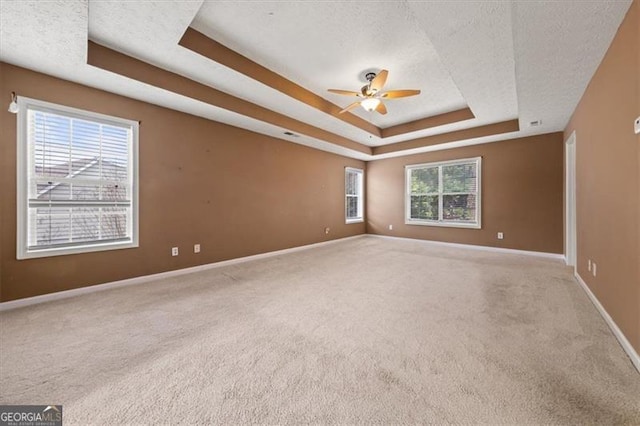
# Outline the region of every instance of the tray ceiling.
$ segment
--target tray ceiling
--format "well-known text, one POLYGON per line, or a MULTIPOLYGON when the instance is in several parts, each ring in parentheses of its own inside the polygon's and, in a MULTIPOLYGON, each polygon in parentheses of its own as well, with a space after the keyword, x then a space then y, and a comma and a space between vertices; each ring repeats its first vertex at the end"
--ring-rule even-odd
POLYGON ((0 60, 76 82, 312 147, 367 160, 563 130, 632 1, 552 2, 543 1, 411 2, 352 2, 274 1, 248 2, 210 1, 4 1, 0 2, 0 60), (359 89, 367 70, 389 69, 388 89, 422 89, 421 96, 387 101, 388 114, 383 116, 356 109, 353 116, 338 116, 332 108, 346 107, 353 99, 328 93, 326 88, 359 89), (169 71, 181 82, 172 89, 160 79, 135 76, 108 66, 87 63, 94 45, 87 40, 150 66, 150 73, 169 71), (201 33, 206 50, 217 43, 239 57, 206 55, 180 43, 188 31, 201 33), (202 98, 176 88, 194 83, 212 92, 202 98), (253 71, 261 67, 272 73, 261 79, 253 71), (454 111, 459 112, 436 121, 427 118, 454 111), (259 115, 248 113, 258 108, 269 112, 259 115), (543 126, 529 127, 533 120, 542 120, 543 126), (502 129, 500 133, 486 135, 486 129, 502 129), (298 138, 282 134, 288 130, 298 133, 298 138), (474 119, 459 113, 468 108, 474 119))

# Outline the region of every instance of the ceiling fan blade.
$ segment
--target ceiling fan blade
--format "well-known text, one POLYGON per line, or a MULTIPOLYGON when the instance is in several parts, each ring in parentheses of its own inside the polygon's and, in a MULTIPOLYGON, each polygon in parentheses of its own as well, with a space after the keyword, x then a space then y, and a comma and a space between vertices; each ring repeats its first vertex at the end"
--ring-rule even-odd
POLYGON ((371 82, 370 85, 370 90, 374 92, 378 92, 382 90, 382 88, 387 80, 388 72, 387 70, 381 70, 371 82))
POLYGON ((375 111, 383 115, 388 113, 386 107, 383 102, 380 102, 376 108, 375 111))
POLYGON ((406 97, 413 96, 420 94, 422 92, 419 90, 391 90, 393 91, 388 91, 381 94, 380 95, 381 98, 390 99, 406 97))
POLYGON ((355 96, 359 97, 362 95, 358 92, 351 91, 336 89, 328 89, 329 92, 337 94, 351 96, 355 96))
POLYGON ((345 108, 339 112, 341 114, 350 110, 360 105, 360 101, 356 101, 345 108))

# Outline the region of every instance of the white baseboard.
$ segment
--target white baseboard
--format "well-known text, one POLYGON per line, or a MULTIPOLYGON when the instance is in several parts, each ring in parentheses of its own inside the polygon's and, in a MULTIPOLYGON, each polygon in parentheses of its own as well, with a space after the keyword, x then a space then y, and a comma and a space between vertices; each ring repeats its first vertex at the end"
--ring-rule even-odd
POLYGON ((630 359, 632 363, 640 374, 640 357, 628 340, 608 313, 578 273, 573 274, 577 281, 586 293, 593 304, 599 312, 630 359))
POLYGON ((343 241, 364 237, 366 234, 359 235, 290 248, 269 252, 233 259, 186 268, 137 277, 111 282, 52 293, 10 301, 0 303, 0 312, 46 302, 78 296, 84 294, 92 293, 127 286, 144 283, 154 280, 177 276, 231 265, 295 252, 305 250, 343 241))
POLYGON ((418 239, 374 234, 366 234, 366 236, 389 239, 403 240, 407 241, 418 242, 431 245, 438 245, 450 247, 454 247, 477 250, 487 251, 499 253, 514 254, 525 255, 564 260, 564 255, 562 254, 541 252, 504 248, 467 244, 418 239))

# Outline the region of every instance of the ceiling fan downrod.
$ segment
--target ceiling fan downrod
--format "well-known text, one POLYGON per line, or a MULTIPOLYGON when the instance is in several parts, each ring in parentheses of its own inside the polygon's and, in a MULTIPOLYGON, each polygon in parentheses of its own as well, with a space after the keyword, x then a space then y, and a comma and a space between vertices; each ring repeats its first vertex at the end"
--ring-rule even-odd
POLYGON ((372 96, 375 92, 376 91, 372 91, 371 86, 373 80, 376 76, 377 74, 373 72, 369 72, 365 74, 365 78, 368 82, 368 84, 362 87, 361 90, 362 94, 366 97, 372 96))

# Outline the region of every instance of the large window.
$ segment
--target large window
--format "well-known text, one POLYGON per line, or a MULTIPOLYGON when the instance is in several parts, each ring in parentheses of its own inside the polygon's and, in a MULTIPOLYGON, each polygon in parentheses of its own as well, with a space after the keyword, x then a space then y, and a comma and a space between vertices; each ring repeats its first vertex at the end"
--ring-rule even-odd
POLYGON ((137 151, 138 123, 25 98, 20 97, 18 119, 18 226, 17 255, 19 259, 132 247, 137 247, 137 151))
POLYGON ((347 167, 345 170, 345 199, 346 223, 351 223, 362 222, 364 219, 363 213, 364 209, 363 181, 363 170, 347 167))
POLYGON ((458 227, 481 228, 480 194, 481 158, 476 158, 406 166, 406 190, 405 223, 410 224, 458 227))

